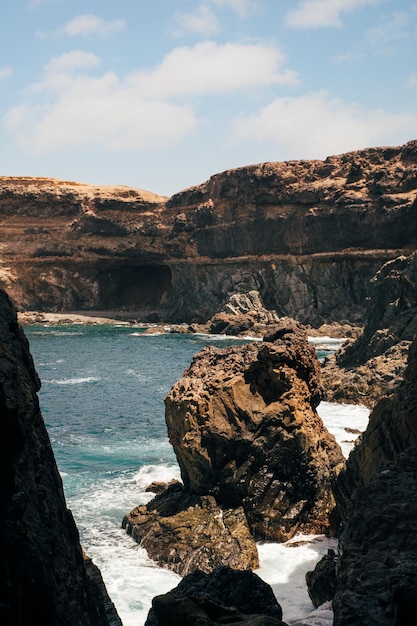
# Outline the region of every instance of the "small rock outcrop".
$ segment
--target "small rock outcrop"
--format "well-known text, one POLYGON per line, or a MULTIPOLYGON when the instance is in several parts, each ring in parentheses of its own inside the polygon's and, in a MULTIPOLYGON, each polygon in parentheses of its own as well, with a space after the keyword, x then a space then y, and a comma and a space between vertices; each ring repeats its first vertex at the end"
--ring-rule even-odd
POLYGON ((195 624, 200 624, 206 626, 216 626, 220 624, 238 624, 242 626, 286 626, 282 621, 282 610, 275 597, 271 588, 254 573, 247 571, 236 571, 226 567, 219 567, 210 574, 196 571, 184 578, 176 588, 166 594, 154 598, 145 626, 191 626, 195 624))
POLYGON ((222 310, 211 318, 208 324, 208 332, 213 334, 238 335, 250 333, 257 336, 262 336, 266 334, 267 330, 270 325, 279 321, 279 317, 276 312, 267 310, 264 306, 262 300, 258 291, 253 290, 247 293, 233 294, 222 310))
POLYGON ((66 506, 61 480, 40 410, 37 395, 40 385, 22 328, 18 325, 16 314, 6 294, 0 290, 0 413, 2 420, 2 433, 0 443, 0 624, 22 626, 26 624, 49 624, 53 626, 121 626, 120 620, 108 596, 99 571, 90 560, 83 555, 76 526, 71 513, 66 506))
POLYGON ((124 517, 122 525, 133 538, 147 550, 148 555, 164 567, 184 576, 197 569, 210 574, 218 565, 226 565, 232 568, 244 570, 256 569, 259 565, 256 544, 250 533, 247 521, 242 507, 229 509, 220 507, 212 496, 200 496, 184 491, 183 486, 178 482, 169 486, 146 505, 139 506, 124 517))
POLYGON ((257 538, 285 541, 298 532, 324 532, 330 529, 329 517, 334 506, 330 486, 344 462, 341 451, 333 436, 328 433, 315 409, 321 398, 318 362, 314 350, 308 343, 305 331, 295 322, 283 320, 263 342, 231 347, 223 350, 212 347, 204 349, 194 357, 192 364, 166 397, 166 419, 169 437, 179 463, 185 490, 198 495, 212 495, 223 508, 243 507, 252 533, 257 538))

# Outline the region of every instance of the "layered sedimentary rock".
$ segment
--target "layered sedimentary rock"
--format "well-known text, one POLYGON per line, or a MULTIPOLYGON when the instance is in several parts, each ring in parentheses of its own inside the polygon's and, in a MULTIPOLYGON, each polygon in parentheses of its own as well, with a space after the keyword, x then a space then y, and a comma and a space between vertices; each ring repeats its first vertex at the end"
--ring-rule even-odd
POLYGON ((286 626, 282 621, 282 610, 275 597, 271 588, 255 574, 251 572, 236 571, 227 567, 220 567, 210 574, 196 571, 184 578, 176 588, 164 595, 155 597, 146 622, 146 626, 184 626, 196 624, 207 626, 215 626, 219 624, 238 624, 242 626, 286 626))
POLYGON ((40 624, 79 626, 120 626, 121 622, 106 592, 100 573, 91 561, 83 556, 76 527, 71 513, 66 506, 61 481, 39 407, 37 396, 39 381, 34 368, 27 341, 21 328, 17 323, 16 315, 6 294, 0 290, 0 413, 2 421, 2 433, 0 443, 0 623, 9 625, 40 624))
POLYGON ((300 531, 320 533, 329 529, 329 516, 333 507, 330 483, 344 463, 339 446, 325 428, 315 410, 321 398, 318 361, 303 329, 292 321, 284 320, 264 342, 232 347, 222 350, 212 347, 204 349, 194 357, 192 364, 166 397, 166 418, 169 436, 178 460, 185 489, 197 495, 211 494, 224 507, 243 507, 252 533, 259 538, 283 541, 300 531))
POLYGON ((402 256, 385 264, 372 279, 370 294, 367 304, 366 319, 364 330, 357 340, 343 348, 339 353, 328 358, 323 369, 323 380, 326 390, 326 398, 331 400, 366 403, 371 406, 382 396, 393 391, 396 383, 403 374, 406 364, 408 349, 417 332, 417 253, 406 256, 402 256))
POLYGON ((416 201, 417 189, 417 141, 404 146, 363 150, 329 158, 324 161, 295 161, 254 165, 214 175, 205 183, 179 193, 168 199, 135 189, 96 187, 46 179, 0 178, 1 261, 0 279, 21 309, 61 310, 125 308, 143 317, 150 316, 177 321, 204 321, 220 310, 232 294, 258 290, 266 308, 308 322, 361 320, 370 279, 384 262, 415 249, 417 241, 416 201))

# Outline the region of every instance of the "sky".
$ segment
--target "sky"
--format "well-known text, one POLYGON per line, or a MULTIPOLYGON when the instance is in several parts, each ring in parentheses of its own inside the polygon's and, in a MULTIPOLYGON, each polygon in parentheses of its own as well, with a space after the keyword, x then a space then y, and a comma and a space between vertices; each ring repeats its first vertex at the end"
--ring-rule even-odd
POLYGON ((128 185, 168 196, 209 179, 211 175, 240 166, 269 161, 316 159, 373 146, 398 145, 417 138, 417 0, 117 0, 14 0, 2 8, 0 26, 0 175, 48 177, 100 185, 128 185))

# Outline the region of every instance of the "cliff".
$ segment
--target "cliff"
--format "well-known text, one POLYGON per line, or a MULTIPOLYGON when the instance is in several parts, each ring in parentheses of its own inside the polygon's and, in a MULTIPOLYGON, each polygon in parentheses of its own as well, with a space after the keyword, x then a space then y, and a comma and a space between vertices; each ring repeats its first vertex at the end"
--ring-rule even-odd
POLYGON ((7 288, 20 309, 46 310, 125 309, 144 317, 186 321, 205 321, 223 306, 232 294, 257 290, 266 307, 304 322, 361 320, 370 280, 384 262, 415 249, 417 241, 417 140, 402 146, 369 149, 331 157, 323 161, 295 161, 254 165, 217 174, 204 183, 168 198, 126 187, 97 187, 47 179, 0 178, 1 263, 0 284, 7 288))
POLYGON ((47 624, 53 626, 122 626, 117 613, 107 594, 100 574, 95 565, 83 554, 74 520, 66 506, 61 480, 38 404, 37 393, 40 384, 34 368, 27 341, 16 319, 16 315, 5 292, 0 291, 0 413, 2 420, 2 433, 0 443, 0 623, 12 626, 22 626, 26 624, 47 624))

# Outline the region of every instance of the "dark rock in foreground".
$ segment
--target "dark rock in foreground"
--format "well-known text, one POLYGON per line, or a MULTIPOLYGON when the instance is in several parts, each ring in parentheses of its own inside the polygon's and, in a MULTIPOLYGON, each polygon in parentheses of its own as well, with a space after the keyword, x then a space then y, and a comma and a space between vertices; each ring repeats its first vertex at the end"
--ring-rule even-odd
POLYGON ((99 572, 89 559, 84 559, 77 530, 71 513, 66 506, 60 477, 39 407, 37 395, 40 384, 34 368, 27 341, 21 328, 17 323, 16 315, 6 294, 0 290, 0 413, 2 421, 2 433, 0 444, 0 623, 9 626, 22 626, 26 624, 60 626, 120 626, 121 622, 108 596, 99 572))
POLYGON ((220 567, 210 574, 196 571, 184 578, 176 588, 164 595, 155 597, 153 601, 153 606, 149 613, 145 626, 191 626, 195 625, 214 626, 221 624, 238 624, 244 626, 286 626, 282 621, 282 611, 270 587, 255 574, 251 572, 236 571, 226 567, 220 567))
POLYGON ((338 574, 338 584, 333 602, 335 626, 405 626, 415 625, 417 616, 417 446, 399 455, 360 489, 356 491, 352 500, 351 514, 340 539, 341 556, 338 574))

